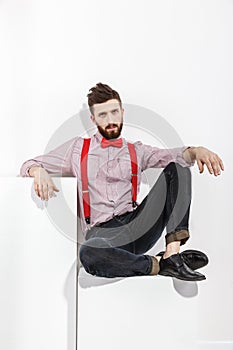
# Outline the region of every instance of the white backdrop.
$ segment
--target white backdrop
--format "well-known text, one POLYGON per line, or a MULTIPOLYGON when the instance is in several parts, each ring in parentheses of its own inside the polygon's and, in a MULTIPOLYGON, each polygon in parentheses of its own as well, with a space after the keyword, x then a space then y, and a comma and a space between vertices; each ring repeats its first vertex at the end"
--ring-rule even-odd
MULTIPOLYGON (((193 180, 193 199, 190 226, 192 237, 187 246, 204 250, 210 256, 210 263, 205 270, 207 281, 199 285, 201 296, 199 337, 207 341, 232 341, 233 283, 232 267, 233 263, 230 201, 233 193, 231 183, 233 172, 231 160, 232 137, 233 87, 233 2, 229 0, 153 0, 142 1, 119 0, 115 2, 104 0, 66 1, 56 0, 0 0, 0 27, 1 49, 0 60, 1 132, 0 136, 1 158, 1 176, 17 176, 22 162, 42 153, 52 134, 68 119, 77 113, 87 101, 86 96, 90 87, 101 81, 110 85, 119 92, 124 102, 149 108, 163 117, 177 132, 186 145, 202 145, 218 153, 225 163, 225 172, 217 179, 206 172, 200 176, 196 165, 192 168, 193 180)), ((145 127, 150 128, 145 120, 145 127)), ((76 130, 78 135, 83 130, 76 130)))

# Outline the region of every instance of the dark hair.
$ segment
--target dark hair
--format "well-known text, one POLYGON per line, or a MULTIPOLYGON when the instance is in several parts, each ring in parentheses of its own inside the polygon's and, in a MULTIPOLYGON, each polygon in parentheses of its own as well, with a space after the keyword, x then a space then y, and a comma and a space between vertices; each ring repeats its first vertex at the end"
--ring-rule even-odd
POLYGON ((120 107, 122 107, 122 103, 119 95, 117 91, 114 90, 109 86, 105 84, 99 83, 97 83, 96 86, 91 88, 87 96, 88 98, 88 102, 89 108, 92 114, 94 113, 93 108, 92 108, 94 104, 99 103, 103 103, 111 99, 116 99, 119 101, 120 105, 120 107))

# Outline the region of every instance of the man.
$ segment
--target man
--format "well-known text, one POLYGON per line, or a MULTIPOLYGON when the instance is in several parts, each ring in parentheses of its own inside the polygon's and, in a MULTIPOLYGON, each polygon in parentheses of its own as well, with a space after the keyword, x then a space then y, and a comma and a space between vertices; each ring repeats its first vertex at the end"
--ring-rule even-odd
POLYGON ((27 161, 22 166, 20 172, 22 176, 33 176, 35 192, 42 200, 46 200, 53 195, 53 191, 59 191, 48 174, 55 173, 67 174, 77 177, 79 200, 79 213, 81 220, 81 226, 85 236, 85 240, 80 249, 80 259, 86 271, 91 274, 110 278, 114 277, 146 275, 161 275, 175 277, 182 280, 195 281, 205 280, 205 276, 195 270, 207 264, 209 260, 204 253, 193 250, 188 250, 180 253, 180 246, 184 245, 189 238, 189 215, 191 200, 191 173, 189 168, 196 160, 201 174, 206 164, 209 173, 218 176, 224 168, 223 162, 217 154, 203 147, 179 147, 171 149, 162 149, 146 145, 139 141, 133 143, 130 147, 125 139, 120 138, 123 122, 124 111, 119 94, 106 84, 99 83, 89 91, 88 100, 92 122, 96 125, 98 130, 91 138, 88 148, 84 151, 84 138, 76 137, 46 154, 27 161), (139 190, 142 172, 151 167, 164 168, 150 192, 139 205, 134 198, 139 190), (160 238, 165 227, 167 232, 165 237, 166 243, 166 250, 154 256, 145 254, 160 238), (132 173, 136 168, 136 174, 132 173))

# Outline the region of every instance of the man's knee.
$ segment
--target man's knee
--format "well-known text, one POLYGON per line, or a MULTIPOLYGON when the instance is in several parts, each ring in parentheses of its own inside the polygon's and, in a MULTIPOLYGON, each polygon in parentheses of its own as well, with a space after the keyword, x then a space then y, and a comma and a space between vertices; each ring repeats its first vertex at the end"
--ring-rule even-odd
POLYGON ((108 245, 106 238, 96 237, 94 238, 92 238, 86 241, 81 245, 79 253, 81 262, 87 260, 95 259, 95 258, 99 253, 100 255, 100 249, 103 248, 109 247, 109 243, 108 245))
POLYGON ((189 167, 184 167, 178 163, 176 162, 170 162, 164 169, 163 171, 166 173, 173 172, 180 174, 185 174, 187 176, 191 176, 191 172, 189 167))
POLYGON ((109 248, 110 246, 105 238, 101 238, 97 237, 96 238, 92 238, 86 241, 82 244, 80 248, 79 253, 80 260, 83 266, 88 273, 95 275, 96 271, 95 267, 97 263, 101 260, 101 257, 103 252, 102 248, 109 248))

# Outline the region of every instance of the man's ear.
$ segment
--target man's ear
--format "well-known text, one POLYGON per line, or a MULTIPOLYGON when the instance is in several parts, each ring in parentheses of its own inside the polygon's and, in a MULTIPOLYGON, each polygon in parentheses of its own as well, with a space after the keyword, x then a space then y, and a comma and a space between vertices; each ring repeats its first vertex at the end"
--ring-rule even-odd
POLYGON ((94 116, 92 115, 90 115, 90 118, 95 125, 96 123, 96 121, 94 116))
POLYGON ((122 120, 124 116, 124 108, 121 109, 122 113, 122 120))

